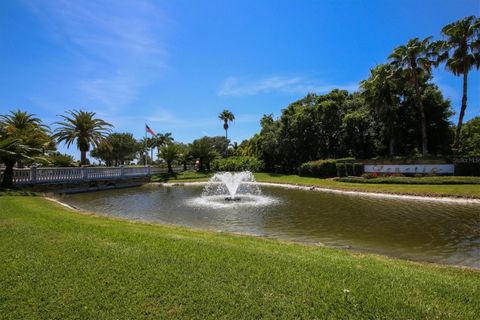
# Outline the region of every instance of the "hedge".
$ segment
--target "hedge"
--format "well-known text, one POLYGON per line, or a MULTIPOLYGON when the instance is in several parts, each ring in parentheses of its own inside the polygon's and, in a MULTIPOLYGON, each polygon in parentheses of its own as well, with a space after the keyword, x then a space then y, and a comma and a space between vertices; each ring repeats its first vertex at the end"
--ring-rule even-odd
POLYGON ((455 166, 455 175, 458 176, 480 176, 480 163, 456 163, 455 166))
POLYGON ((312 161, 302 164, 299 168, 297 173, 301 176, 305 176, 321 178, 326 178, 333 177, 337 176, 336 160, 332 159, 321 160, 312 161))
POLYGON ((258 172, 264 169, 264 162, 254 157, 242 156, 232 157, 214 160, 212 163, 212 169, 215 171, 245 171, 258 172))

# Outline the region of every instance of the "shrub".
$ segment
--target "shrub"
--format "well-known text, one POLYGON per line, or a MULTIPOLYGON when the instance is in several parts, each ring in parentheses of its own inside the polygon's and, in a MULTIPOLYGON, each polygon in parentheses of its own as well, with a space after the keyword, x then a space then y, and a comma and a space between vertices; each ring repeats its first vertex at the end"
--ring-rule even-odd
POLYGON ((363 163, 354 163, 353 166, 353 175, 356 176, 362 176, 364 173, 364 167, 363 163))
POLYGON ((348 175, 347 170, 345 163, 336 163, 337 176, 340 177, 346 177, 348 175))
POLYGON ((378 174, 376 173, 364 173, 360 176, 363 177, 365 179, 373 179, 378 177, 378 174))
POLYGON ((214 160, 212 163, 212 169, 215 171, 246 171, 257 172, 262 170, 264 166, 264 162, 254 157, 244 156, 238 156, 236 157, 232 157, 214 160))
POLYGON ((480 176, 480 163, 471 163, 465 162, 467 163, 456 163, 455 166, 455 175, 458 176, 480 176))
POLYGON ((323 160, 311 161, 301 165, 298 170, 300 176, 306 176, 322 178, 335 177, 337 174, 336 164, 336 160, 332 159, 327 159, 323 160))

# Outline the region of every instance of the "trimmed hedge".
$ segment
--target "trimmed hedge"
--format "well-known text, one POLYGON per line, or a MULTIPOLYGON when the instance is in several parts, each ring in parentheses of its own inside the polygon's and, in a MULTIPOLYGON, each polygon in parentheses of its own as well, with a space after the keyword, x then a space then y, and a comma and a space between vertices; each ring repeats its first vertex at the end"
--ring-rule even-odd
POLYGON ((321 160, 312 161, 302 164, 299 168, 297 173, 301 176, 305 176, 321 178, 326 178, 333 177, 337 176, 336 160, 332 159, 321 160))
POLYGON ((242 156, 238 156, 236 157, 232 157, 214 160, 212 163, 212 169, 215 171, 246 171, 257 172, 262 171, 264 167, 264 162, 254 157, 242 156))
POLYGON ((361 176, 364 172, 364 167, 362 163, 341 162, 337 162, 336 165, 337 173, 337 177, 357 176, 361 176))
POLYGON ((360 176, 364 173, 364 168, 362 163, 353 163, 354 158, 344 158, 342 159, 328 159, 312 161, 302 164, 299 168, 297 173, 301 176, 307 176, 321 178, 341 177, 352 176, 360 176))
POLYGON ((480 163, 456 163, 455 166, 455 175, 458 176, 480 176, 480 163))

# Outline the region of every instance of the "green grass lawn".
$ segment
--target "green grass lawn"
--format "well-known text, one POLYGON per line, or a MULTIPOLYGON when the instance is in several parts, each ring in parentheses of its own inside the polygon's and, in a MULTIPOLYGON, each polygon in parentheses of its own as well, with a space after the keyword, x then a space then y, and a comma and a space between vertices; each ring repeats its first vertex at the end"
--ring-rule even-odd
MULTIPOLYGON (((287 175, 264 173, 257 173, 255 176, 257 181, 265 182, 284 183, 313 186, 335 189, 355 191, 374 192, 390 193, 425 196, 444 196, 461 197, 480 198, 480 185, 476 184, 391 184, 370 184, 362 183, 342 182, 331 179, 322 179, 306 177, 302 177, 295 175, 287 175)), ((426 179, 424 178, 414 178, 417 179, 426 179)))
MULTIPOLYGON (((0 319, 148 319, 171 318, 196 319, 258 319, 262 318, 305 319, 434 319, 477 319, 480 312, 480 271, 410 262, 320 247, 308 246, 258 238, 198 231, 184 228, 130 222, 117 219, 77 213, 40 197, 2 196, 0 200, 0 319)), ((288 182, 296 181, 292 176, 288 182)))

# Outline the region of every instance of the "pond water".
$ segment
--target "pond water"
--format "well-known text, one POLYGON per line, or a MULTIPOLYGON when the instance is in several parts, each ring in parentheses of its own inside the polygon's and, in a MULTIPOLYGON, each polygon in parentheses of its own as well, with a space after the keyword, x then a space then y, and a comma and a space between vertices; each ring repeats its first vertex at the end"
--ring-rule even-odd
POLYGON ((212 230, 244 233, 310 243, 319 243, 334 247, 349 248, 361 251, 372 252, 408 259, 441 263, 462 265, 480 268, 480 204, 441 203, 430 201, 384 198, 310 191, 269 186, 261 186, 263 196, 261 201, 246 199, 227 204, 220 200, 216 206, 201 200, 203 186, 172 186, 148 185, 144 187, 65 195, 60 196, 60 200, 78 208, 103 214, 138 220, 145 220, 212 230))

